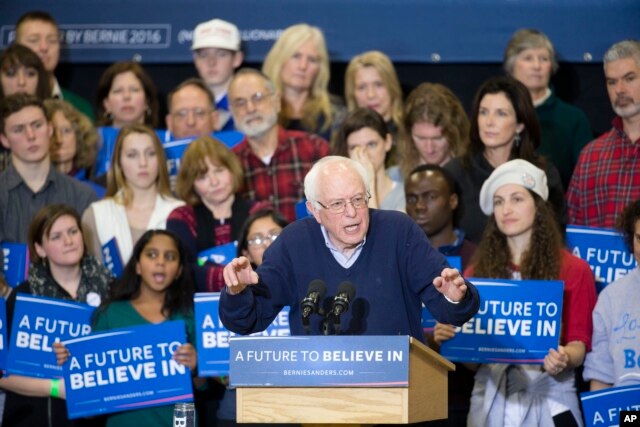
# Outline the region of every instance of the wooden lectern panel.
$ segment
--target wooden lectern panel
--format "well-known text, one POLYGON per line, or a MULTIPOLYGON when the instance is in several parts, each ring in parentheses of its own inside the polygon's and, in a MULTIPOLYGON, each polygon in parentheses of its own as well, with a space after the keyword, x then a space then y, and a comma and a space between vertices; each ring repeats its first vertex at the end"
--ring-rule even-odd
POLYGON ((313 424, 404 424, 448 418, 448 371, 455 369, 454 365, 420 342, 411 338, 409 374, 409 386, 393 388, 321 387, 238 387, 237 392, 237 423, 290 423, 313 424))

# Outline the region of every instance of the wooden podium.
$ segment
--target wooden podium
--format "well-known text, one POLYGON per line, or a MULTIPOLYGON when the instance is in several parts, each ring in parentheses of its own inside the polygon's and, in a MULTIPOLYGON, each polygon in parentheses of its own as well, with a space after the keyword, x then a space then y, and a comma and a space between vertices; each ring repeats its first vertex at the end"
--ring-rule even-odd
POLYGON ((407 387, 237 387, 237 423, 290 423, 313 424, 403 424, 448 418, 448 371, 456 370, 454 365, 414 338, 409 337, 409 383, 407 387))

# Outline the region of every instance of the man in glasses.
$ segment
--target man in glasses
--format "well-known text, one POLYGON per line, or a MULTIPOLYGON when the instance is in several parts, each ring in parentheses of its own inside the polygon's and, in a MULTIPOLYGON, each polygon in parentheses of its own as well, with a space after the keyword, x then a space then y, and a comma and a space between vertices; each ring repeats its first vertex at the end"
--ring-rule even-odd
POLYGON ((197 137, 211 134, 215 129, 218 113, 213 107, 214 101, 212 96, 204 82, 200 79, 194 78, 190 78, 179 84, 174 90, 169 93, 167 101, 168 113, 165 119, 167 128, 171 132, 173 139, 181 139, 191 137, 197 137))
POLYGON ((479 297, 476 288, 464 279, 457 270, 449 268, 443 255, 431 246, 425 234, 409 217, 401 212, 368 209, 369 194, 367 172, 360 164, 348 158, 329 156, 317 162, 305 178, 307 208, 314 217, 302 219, 286 227, 265 253, 263 263, 255 272, 245 257, 235 258, 223 269, 226 287, 221 296, 220 307, 221 320, 229 330, 242 334, 264 330, 286 304, 290 306, 290 326, 292 334, 322 334, 326 329, 326 318, 312 315, 307 325, 303 324, 301 302, 307 294, 310 282, 320 279, 326 283, 326 296, 319 304, 326 312, 331 312, 332 302, 345 280, 355 285, 355 296, 351 296, 350 308, 337 319, 341 333, 348 335, 410 335, 424 342, 421 321, 421 303, 425 304, 437 320, 461 326, 478 311, 479 297))
POLYGON ((295 205, 304 199, 303 179, 316 161, 330 153, 329 144, 319 136, 300 131, 286 130, 278 125, 278 114, 280 110, 280 94, 276 92, 273 84, 264 74, 254 69, 245 68, 237 72, 229 86, 229 101, 236 129, 245 135, 245 139, 232 149, 239 158, 245 172, 244 188, 243 193, 246 198, 257 201, 267 201, 289 221, 296 220, 295 205))

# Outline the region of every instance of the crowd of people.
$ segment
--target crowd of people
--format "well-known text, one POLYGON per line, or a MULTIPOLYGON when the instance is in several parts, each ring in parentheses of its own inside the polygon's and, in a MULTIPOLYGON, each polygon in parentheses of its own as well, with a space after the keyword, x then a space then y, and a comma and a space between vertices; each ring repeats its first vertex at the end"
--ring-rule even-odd
MULTIPOLYGON (((384 52, 368 51, 354 57, 346 67, 344 97, 329 93, 330 59, 322 30, 303 23, 286 28, 264 59, 262 70, 241 67, 244 59, 239 29, 220 18, 198 24, 193 33, 194 75, 169 91, 163 125, 157 87, 140 62, 124 61, 110 65, 97 83, 96 106, 61 86, 55 76, 61 49, 58 24, 48 12, 31 11, 17 21, 15 42, 0 53, 0 243, 23 243, 32 260, 27 277, 13 290, 2 277, 0 291, 6 297, 9 327, 17 292, 84 302, 99 307, 93 325, 98 330, 178 319, 186 319, 188 340, 173 357, 196 372, 192 297, 194 292, 221 292, 220 317, 229 330, 244 334, 265 329, 285 305, 290 307, 291 333, 385 334, 409 334, 437 349, 477 312, 481 295, 465 277, 564 280, 561 345, 548 351, 543 365, 459 364, 449 383, 449 426, 582 425, 576 382, 586 381, 592 390, 640 383, 640 367, 626 367, 616 325, 621 315, 640 319, 640 291, 636 269, 597 295, 590 266, 565 249, 564 232, 568 224, 620 229, 636 259, 640 260, 640 172, 637 167, 640 133, 640 41, 626 40, 612 45, 604 56, 604 80, 615 115, 612 129, 596 139, 585 113, 556 96, 549 80, 558 67, 554 46, 546 35, 535 29, 519 29, 504 48, 504 75, 491 77, 478 88, 468 116, 454 91, 436 82, 424 82, 404 97, 393 63, 384 52), (338 324, 301 321, 299 303, 313 279, 324 279, 332 295, 345 279, 356 283, 359 298, 338 324), (103 248, 114 241, 124 268, 120 279, 103 266, 103 248), (211 249, 234 244, 234 258, 225 266, 199 255, 211 249), (167 143, 184 140, 186 146, 173 177, 165 153, 167 143), (432 334, 425 336, 419 320, 423 303, 438 321, 432 334), (448 266, 445 256, 460 256, 464 274, 448 266)), ((5 395, 2 426, 72 425, 66 415, 59 382, 12 375, 0 379, 5 395)), ((195 378, 194 384, 201 425, 234 425, 235 394, 223 380, 195 378)), ((109 425, 171 425, 167 406, 107 416, 109 425)), ((70 356, 64 346, 55 346, 60 364, 70 356)), ((633 347, 640 354, 639 335, 633 347)))

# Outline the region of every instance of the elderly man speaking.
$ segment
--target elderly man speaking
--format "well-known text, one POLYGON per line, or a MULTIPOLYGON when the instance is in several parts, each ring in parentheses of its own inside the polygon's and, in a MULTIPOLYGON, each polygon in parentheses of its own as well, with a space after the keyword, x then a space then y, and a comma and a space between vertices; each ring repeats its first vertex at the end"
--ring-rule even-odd
POLYGON ((351 335, 410 335, 424 342, 421 324, 421 302, 425 305, 438 321, 461 325, 478 312, 479 296, 476 288, 464 279, 456 269, 449 268, 444 257, 430 245, 423 231, 407 216, 401 212, 368 209, 369 196, 367 173, 362 166, 348 158, 329 156, 318 161, 305 177, 304 183, 308 209, 314 216, 289 224, 265 253, 263 263, 255 272, 245 257, 235 258, 225 267, 224 276, 226 287, 221 296, 220 315, 222 322, 230 330, 244 335, 266 329, 283 307, 290 305, 290 327, 292 335, 332 333, 351 335))

